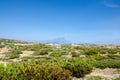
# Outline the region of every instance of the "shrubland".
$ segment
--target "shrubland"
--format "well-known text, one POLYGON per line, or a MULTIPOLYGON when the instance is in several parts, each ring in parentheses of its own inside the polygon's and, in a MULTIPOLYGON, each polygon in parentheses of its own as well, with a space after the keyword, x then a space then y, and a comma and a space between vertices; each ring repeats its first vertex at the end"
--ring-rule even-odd
MULTIPOLYGON (((120 67, 120 49, 118 48, 108 48, 101 46, 83 46, 85 45, 77 46, 73 46, 69 44, 63 45, 62 44, 60 48, 58 48, 54 45, 49 45, 38 43, 30 45, 23 45, 25 46, 19 45, 14 45, 13 43, 7 45, 10 49, 8 52, 4 53, 5 55, 6 60, 13 59, 21 59, 21 61, 17 62, 10 63, 5 66, 1 64, 0 67, 0 80, 72 80, 72 77, 76 77, 79 78, 83 77, 87 74, 91 73, 94 68, 98 68, 102 69, 107 68, 114 68, 119 69, 120 67), (21 52, 23 51, 33 51, 33 54, 29 56, 20 57, 20 55, 24 54, 21 52), (81 55, 85 57, 80 57, 81 55), (64 55, 64 57, 62 57, 63 55, 64 55), (67 57, 65 57, 65 56, 69 56, 67 57), (72 57, 69 57, 70 55, 72 57)), ((100 80, 100 77, 96 76, 92 76, 94 77, 89 77, 89 80, 96 79, 100 80)), ((6 47, 4 46, 2 46, 1 48, 6 47)))

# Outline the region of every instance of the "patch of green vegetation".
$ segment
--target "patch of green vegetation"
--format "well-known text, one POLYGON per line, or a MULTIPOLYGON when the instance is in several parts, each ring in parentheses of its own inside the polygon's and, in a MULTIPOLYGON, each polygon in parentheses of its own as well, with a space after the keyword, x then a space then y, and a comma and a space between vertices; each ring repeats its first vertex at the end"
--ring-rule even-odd
POLYGON ((98 51, 96 50, 97 49, 91 48, 87 50, 83 53, 89 56, 92 55, 98 54, 98 51))
POLYGON ((19 50, 13 50, 11 51, 10 52, 10 53, 21 54, 23 53, 19 50))
POLYGON ((4 46, 6 45, 1 45, 0 43, 0 48, 6 47, 4 46))
POLYGON ((113 59, 120 60, 120 55, 113 54, 109 54, 108 57, 108 58, 113 59))
POLYGON ((80 53, 74 51, 72 52, 71 53, 72 57, 79 57, 80 55, 80 53))
POLYGON ((32 62, 30 63, 25 63, 21 64, 17 63, 8 64, 7 66, 0 65, 0 80, 72 80, 71 76, 71 72, 67 70, 63 69, 62 68, 58 66, 48 65, 39 65, 32 62))
POLYGON ((55 51, 51 53, 50 56, 57 57, 61 57, 61 54, 55 51))
POLYGON ((111 59, 106 59, 104 60, 94 61, 91 63, 94 67, 103 69, 106 68, 120 68, 120 61, 111 59))
POLYGON ((5 60, 9 60, 9 58, 3 57, 4 58, 0 58, 0 60, 4 61, 5 60))
POLYGON ((24 61, 28 61, 30 59, 34 59, 34 57, 32 56, 26 56, 21 58, 23 62, 24 61))
POLYGON ((70 59, 65 63, 64 64, 63 68, 70 70, 72 72, 72 76, 74 77, 81 78, 79 77, 84 77, 86 73, 87 74, 90 73, 92 70, 92 66, 84 60, 77 58, 72 58, 74 59, 70 59))
POLYGON ((90 59, 101 60, 106 59, 106 58, 98 54, 93 55, 89 56, 90 59))
POLYGON ((48 52, 46 50, 42 49, 43 50, 36 51, 32 54, 34 55, 48 55, 48 52))
POLYGON ((6 54, 6 58, 7 57, 10 59, 19 58, 21 56, 19 55, 23 53, 22 52, 18 50, 13 50, 4 54, 6 54))

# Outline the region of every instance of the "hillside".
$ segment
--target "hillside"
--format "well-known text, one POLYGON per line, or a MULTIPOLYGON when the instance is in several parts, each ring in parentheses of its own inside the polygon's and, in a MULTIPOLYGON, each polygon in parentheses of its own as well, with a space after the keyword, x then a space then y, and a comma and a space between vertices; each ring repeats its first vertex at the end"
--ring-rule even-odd
POLYGON ((11 39, 0 38, 0 44, 10 44, 15 43, 13 44, 18 43, 24 44, 22 43, 29 43, 27 41, 23 41, 11 39))

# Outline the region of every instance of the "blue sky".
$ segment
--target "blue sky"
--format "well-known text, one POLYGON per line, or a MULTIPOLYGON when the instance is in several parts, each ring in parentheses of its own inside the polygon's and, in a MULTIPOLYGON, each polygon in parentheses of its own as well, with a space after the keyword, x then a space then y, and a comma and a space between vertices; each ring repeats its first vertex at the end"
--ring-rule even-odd
POLYGON ((23 40, 32 41, 39 41, 50 40, 58 38, 64 38, 69 41, 73 42, 77 42, 100 43, 113 43, 120 40, 120 0, 0 0, 0 38, 7 38, 23 40))

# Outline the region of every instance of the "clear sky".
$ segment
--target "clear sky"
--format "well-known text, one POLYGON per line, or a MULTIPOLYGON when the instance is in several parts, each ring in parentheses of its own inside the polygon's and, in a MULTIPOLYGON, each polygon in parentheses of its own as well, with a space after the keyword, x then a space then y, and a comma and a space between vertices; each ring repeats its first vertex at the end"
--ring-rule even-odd
POLYGON ((0 0, 0 38, 7 38, 32 41, 37 41, 50 40, 58 38, 64 38, 69 41, 74 42, 103 43, 109 43, 113 42, 120 41, 120 0, 0 0))

